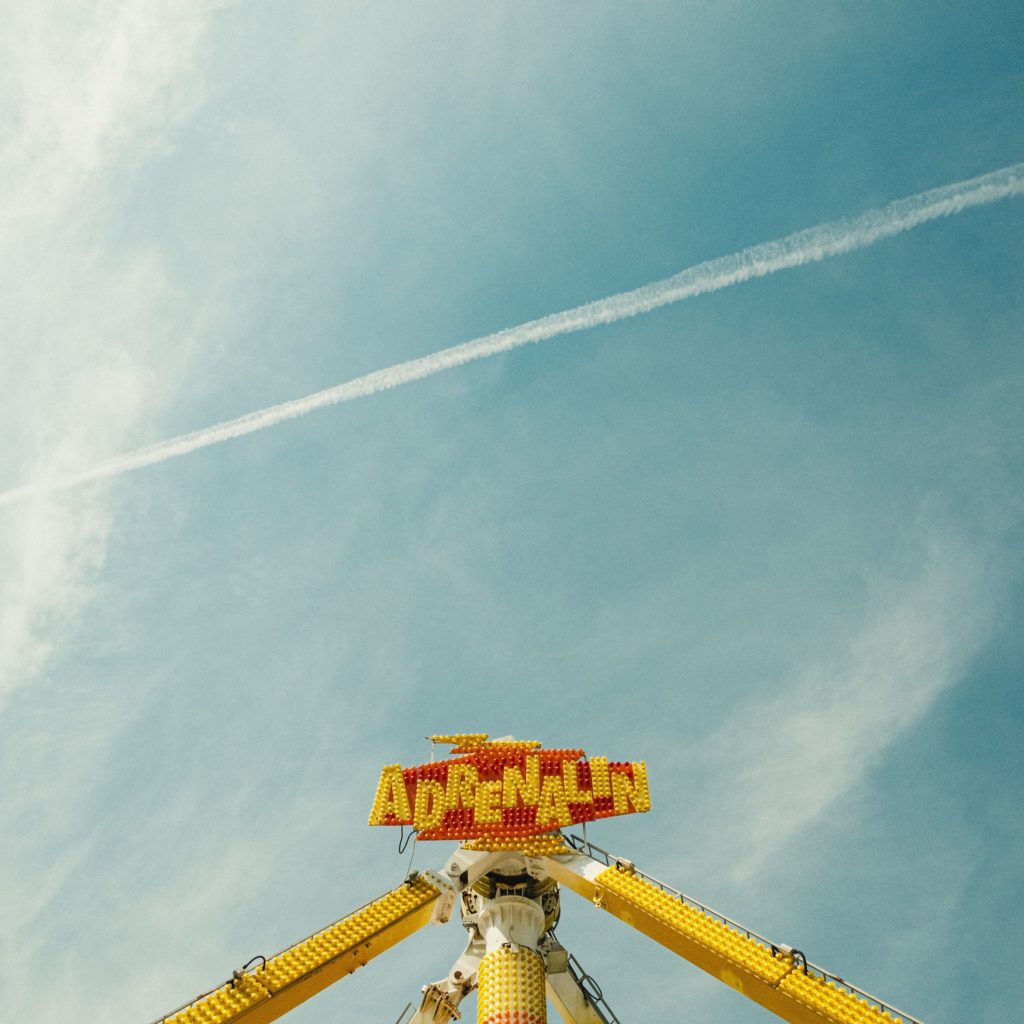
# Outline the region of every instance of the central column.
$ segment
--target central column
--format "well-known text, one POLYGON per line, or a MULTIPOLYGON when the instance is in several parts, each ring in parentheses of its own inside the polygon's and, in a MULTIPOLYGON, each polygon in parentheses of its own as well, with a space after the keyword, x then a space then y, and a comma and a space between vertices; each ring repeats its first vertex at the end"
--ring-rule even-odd
POLYGON ((478 1024, 546 1024, 545 962, 537 949, 545 924, 544 912, 535 901, 521 896, 507 896, 486 901, 479 915, 479 925, 486 944, 487 951, 478 968, 478 1024))

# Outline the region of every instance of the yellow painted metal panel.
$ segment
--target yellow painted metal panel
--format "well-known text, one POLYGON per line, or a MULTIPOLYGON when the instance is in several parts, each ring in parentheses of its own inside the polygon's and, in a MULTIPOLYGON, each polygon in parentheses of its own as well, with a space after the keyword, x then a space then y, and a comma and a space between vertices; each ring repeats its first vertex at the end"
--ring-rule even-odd
POLYGON ((792 1024, 897 1024, 901 1021, 833 983, 808 972, 789 957, 774 952, 751 937, 692 906, 631 871, 616 866, 606 869, 590 879, 553 859, 546 862, 555 879, 572 890, 792 1024))
POLYGON ((164 1024, 268 1024, 339 979, 353 972, 430 921, 435 903, 442 895, 440 890, 422 877, 418 876, 366 906, 268 960, 266 964, 201 997, 188 1006, 164 1018, 164 1024))

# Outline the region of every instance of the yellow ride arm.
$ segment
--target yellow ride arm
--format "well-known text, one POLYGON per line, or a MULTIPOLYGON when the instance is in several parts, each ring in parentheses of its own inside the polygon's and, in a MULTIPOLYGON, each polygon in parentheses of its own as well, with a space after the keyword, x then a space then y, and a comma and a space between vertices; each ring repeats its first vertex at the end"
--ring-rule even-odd
POLYGON ((230 981, 154 1022, 160 1024, 268 1024, 410 935, 432 919, 439 900, 446 898, 443 886, 419 875, 412 876, 402 885, 351 914, 269 959, 255 969, 238 971, 230 981))
POLYGON ((556 881, 725 983, 792 1024, 921 1024, 915 1019, 848 985, 837 977, 809 964, 799 951, 777 945, 725 919, 679 893, 637 872, 630 862, 613 859, 599 849, 572 837, 573 845, 587 852, 545 860, 545 867, 556 881))

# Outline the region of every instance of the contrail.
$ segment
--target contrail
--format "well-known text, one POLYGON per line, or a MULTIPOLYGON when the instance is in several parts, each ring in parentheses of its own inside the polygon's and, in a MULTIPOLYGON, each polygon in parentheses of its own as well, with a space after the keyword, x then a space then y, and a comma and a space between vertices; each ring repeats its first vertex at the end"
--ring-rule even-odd
POLYGON ((546 316, 361 376, 324 390, 116 456, 72 475, 36 481, 0 494, 0 506, 148 466, 281 423, 324 407, 364 397, 531 343, 640 315, 664 306, 770 274, 862 248, 935 219, 1024 193, 1024 162, 906 198, 852 218, 833 221, 694 266, 672 276, 634 289, 546 316))

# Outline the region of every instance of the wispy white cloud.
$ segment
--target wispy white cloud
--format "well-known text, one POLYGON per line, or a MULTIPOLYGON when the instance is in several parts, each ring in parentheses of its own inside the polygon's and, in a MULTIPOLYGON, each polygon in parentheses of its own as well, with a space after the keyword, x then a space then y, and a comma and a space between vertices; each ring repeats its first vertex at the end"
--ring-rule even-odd
MULTIPOLYGON (((173 681, 158 674, 139 680, 82 684, 67 692, 45 680, 33 692, 61 702, 66 714, 57 718, 11 708, 6 722, 16 721, 16 743, 0 746, 0 834, 9 838, 0 849, 0 984, 12 1019, 63 1020, 77 1009, 90 1019, 115 1021, 148 1020, 217 983, 254 952, 270 954, 401 880, 405 857, 384 867, 357 851, 346 860, 345 871, 362 875, 349 904, 333 905, 323 885, 310 917, 294 911, 321 856, 324 878, 336 873, 336 823, 365 817, 364 792, 301 786, 294 775, 273 799, 273 814, 253 814, 254 801, 263 804, 280 783, 281 764, 267 765, 266 776, 240 799, 224 801, 223 780, 202 763, 178 764, 177 780, 156 789, 157 800, 126 793, 98 819, 96 813, 98 780, 108 781, 126 725, 137 726, 144 693, 173 681), (269 903, 280 909, 280 919, 259 912, 269 903), (236 916, 241 907, 248 912, 239 932, 236 916), (303 870, 282 872, 282 865, 302 863, 303 870)), ((331 731, 330 741, 350 743, 356 734, 342 727, 331 731)), ((322 765, 329 744, 325 739, 314 748, 322 765)), ((371 753, 363 774, 370 778, 377 760, 371 753)))
POLYGON ((703 765, 710 781, 706 799, 714 825, 706 834, 706 854, 732 866, 735 879, 746 882, 770 858, 857 787, 897 741, 926 714, 940 694, 959 682, 990 636, 1006 582, 991 546, 957 540, 937 528, 921 527, 927 538, 917 564, 876 579, 867 608, 825 662, 805 669, 802 677, 789 686, 781 682, 773 695, 744 701, 693 754, 703 765))
POLYGON ((848 220, 831 222, 694 266, 672 277, 513 327, 371 373, 305 397, 263 409, 119 456, 67 475, 54 475, 0 494, 0 506, 152 465, 308 414, 314 410, 368 396, 531 343, 641 315, 658 308, 784 270, 864 248, 938 218, 954 215, 967 209, 1024 194, 1024 164, 1019 164, 902 199, 848 220))
MULTIPOLYGON (((168 384, 152 372, 153 363, 173 367, 186 323, 175 311, 175 293, 157 252, 128 249, 109 240, 109 214, 140 164, 168 146, 169 132, 196 103, 202 88, 196 65, 199 44, 215 3, 148 3, 92 5, 24 4, 9 12, 0 58, 4 79, 4 138, 0 146, 0 251, 6 298, 0 313, 0 375, 5 398, 0 412, 5 476, 62 474, 125 442, 165 396, 168 384)), ((111 513, 104 494, 40 496, 6 516, 0 548, 0 708, 22 682, 41 670, 65 624, 86 600, 91 575, 104 558, 111 513)))
POLYGON ((45 224, 57 222, 87 189, 102 184, 103 175, 124 172, 166 145, 164 129, 192 108, 199 95, 196 79, 181 75, 189 67, 211 11, 222 5, 204 0, 178 4, 152 0, 141 4, 110 2, 94 5, 47 3, 17 6, 8 11, 3 53, 8 101, 6 120, 10 126, 0 147, 0 223, 45 224))

